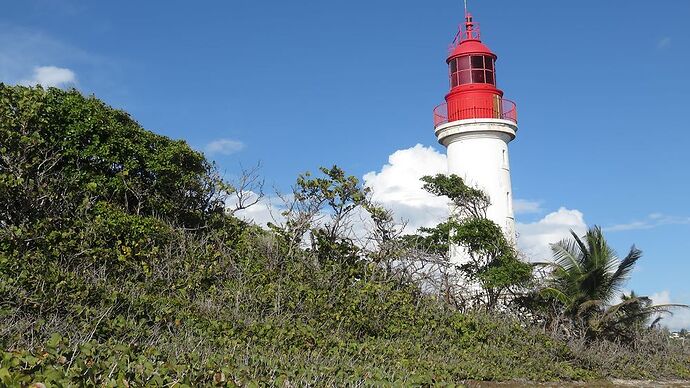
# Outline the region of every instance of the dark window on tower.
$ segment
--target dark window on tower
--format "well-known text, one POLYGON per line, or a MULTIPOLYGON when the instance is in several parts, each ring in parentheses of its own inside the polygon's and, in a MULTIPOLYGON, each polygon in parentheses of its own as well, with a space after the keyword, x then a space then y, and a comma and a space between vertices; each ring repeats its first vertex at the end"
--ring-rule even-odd
POLYGON ((463 71, 459 73, 460 75, 460 80, 459 84, 461 85, 463 84, 467 84, 471 83, 470 73, 469 69, 468 71, 463 71))
POLYGON ((484 69, 484 57, 482 56, 471 56, 471 65, 472 69, 484 69))
POLYGON ((451 75, 451 87, 455 87, 459 85, 459 73, 456 72, 451 75))
POLYGON ((493 58, 489 56, 485 56, 484 59, 485 65, 485 69, 489 70, 493 70, 494 69, 493 64, 493 58))
POLYGON ((466 70, 470 69, 470 64, 468 55, 463 57, 460 57, 456 59, 458 63, 458 70, 466 70))
POLYGON ((472 70, 472 83, 485 83, 485 71, 483 70, 472 70))

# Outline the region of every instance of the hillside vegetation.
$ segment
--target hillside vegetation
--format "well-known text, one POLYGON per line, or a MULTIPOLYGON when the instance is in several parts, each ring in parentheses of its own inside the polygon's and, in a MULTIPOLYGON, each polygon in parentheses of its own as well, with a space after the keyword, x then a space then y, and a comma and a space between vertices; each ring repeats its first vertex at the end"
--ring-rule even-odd
POLYGON ((427 188, 477 213, 470 223, 449 222, 414 236, 401 236, 390 213, 370 202, 367 190, 336 166, 298 177, 281 222, 264 229, 238 219, 228 205, 240 188, 222 180, 212 163, 186 144, 145 130, 127 114, 76 91, 0 85, 0 386, 26 386, 39 381, 47 386, 217 385, 221 386, 387 384, 461 383, 468 380, 586 380, 612 377, 633 378, 690 378, 690 350, 644 322, 651 311, 640 296, 611 312, 611 303, 596 305, 580 294, 575 298, 558 292, 560 283, 576 290, 578 277, 566 265, 555 271, 551 283, 536 280, 495 228, 482 217, 481 194, 440 177, 427 177, 427 188), (478 260, 462 270, 466 278, 479 283, 485 293, 468 297, 450 276, 424 277, 412 264, 425 259, 424 269, 434 264, 436 273, 448 274, 447 254, 449 229, 457 243, 469 243, 478 260), (372 224, 365 245, 353 237, 348 216, 366 214, 372 224))

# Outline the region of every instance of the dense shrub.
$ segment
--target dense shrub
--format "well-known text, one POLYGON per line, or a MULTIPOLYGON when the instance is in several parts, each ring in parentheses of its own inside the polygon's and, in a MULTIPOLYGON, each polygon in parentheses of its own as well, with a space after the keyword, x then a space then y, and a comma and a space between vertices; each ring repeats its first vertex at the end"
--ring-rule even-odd
MULTIPOLYGON (((0 385, 25 385, 40 381, 52 386, 176 384, 181 386, 274 384, 279 385, 340 385, 350 382, 415 384, 456 383, 469 379, 484 380, 528 379, 533 380, 587 379, 629 373, 630 369, 610 368, 595 357, 585 358, 583 348, 562 342, 505 314, 461 313, 420 290, 415 281, 380 264, 347 239, 339 237, 342 217, 363 203, 364 193, 356 180, 335 167, 322 170, 323 178, 300 177, 301 193, 318 205, 328 204, 331 217, 323 226, 295 221, 266 231, 240 221, 223 211, 224 195, 234 189, 219 179, 212 165, 185 144, 145 131, 126 115, 76 91, 0 86, 0 348, 0 385), (312 238, 308 250, 299 246, 306 234, 312 238)), ((660 373, 686 377, 689 368, 680 355, 660 373)), ((639 363, 640 376, 658 376, 657 364, 639 363)), ((313 215, 313 207, 298 207, 300 216, 313 215)))

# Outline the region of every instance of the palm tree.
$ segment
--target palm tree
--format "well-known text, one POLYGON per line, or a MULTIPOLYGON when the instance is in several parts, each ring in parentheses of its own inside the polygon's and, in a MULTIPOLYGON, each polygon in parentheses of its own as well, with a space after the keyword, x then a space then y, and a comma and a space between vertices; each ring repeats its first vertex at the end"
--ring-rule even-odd
POLYGON ((557 300, 561 305, 563 313, 574 322, 583 324, 587 336, 612 335, 619 336, 623 328, 631 329, 645 323, 654 313, 668 313, 671 307, 687 307, 682 305, 652 305, 650 298, 633 294, 625 296, 619 304, 612 303, 616 297, 621 295, 624 285, 636 263, 642 256, 642 252, 633 246, 625 257, 620 261, 613 249, 607 244, 600 227, 594 226, 581 238, 571 230, 572 238, 552 245, 552 250, 554 255, 553 270, 545 288, 540 291, 541 296, 557 300))

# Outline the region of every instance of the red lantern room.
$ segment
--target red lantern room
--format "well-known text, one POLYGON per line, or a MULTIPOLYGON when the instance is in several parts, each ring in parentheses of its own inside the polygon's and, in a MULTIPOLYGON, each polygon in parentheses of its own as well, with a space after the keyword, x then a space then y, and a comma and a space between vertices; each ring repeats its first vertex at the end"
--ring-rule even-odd
POLYGON ((517 116, 515 104, 511 101, 503 99, 503 92, 496 87, 496 73, 495 64, 497 57, 488 47, 481 42, 479 25, 473 22, 472 16, 468 12, 465 19, 464 29, 460 29, 453 43, 447 62, 449 66, 450 92, 445 96, 446 103, 437 106, 434 110, 434 121, 435 127, 450 122, 459 120, 488 118, 503 119, 517 122, 517 116))

